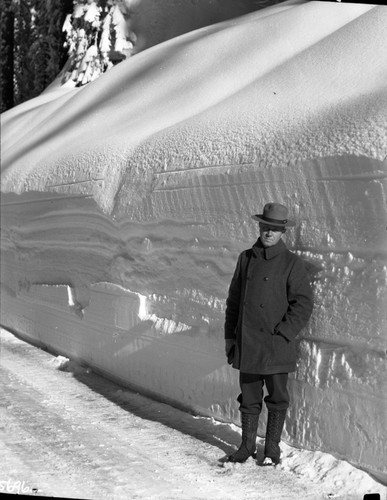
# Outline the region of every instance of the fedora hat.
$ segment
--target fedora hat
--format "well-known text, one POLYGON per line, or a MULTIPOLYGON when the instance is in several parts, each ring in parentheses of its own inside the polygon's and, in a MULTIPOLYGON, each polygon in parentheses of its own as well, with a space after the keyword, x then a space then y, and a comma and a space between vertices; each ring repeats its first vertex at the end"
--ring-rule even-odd
POLYGON ((267 203, 264 207, 263 214, 252 215, 253 219, 263 223, 271 226, 286 227, 291 227, 297 224, 293 221, 288 219, 288 210, 285 206, 278 203, 267 203))

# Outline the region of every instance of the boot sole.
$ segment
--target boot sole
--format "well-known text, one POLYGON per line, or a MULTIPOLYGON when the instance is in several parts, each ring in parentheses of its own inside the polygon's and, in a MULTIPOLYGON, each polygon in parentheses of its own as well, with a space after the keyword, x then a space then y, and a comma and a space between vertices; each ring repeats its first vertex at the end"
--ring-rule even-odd
POLYGON ((254 453, 245 459, 243 460, 238 460, 233 458, 232 456, 228 457, 228 459, 227 461, 231 463, 244 463, 250 458, 256 459, 257 455, 255 451, 254 453))

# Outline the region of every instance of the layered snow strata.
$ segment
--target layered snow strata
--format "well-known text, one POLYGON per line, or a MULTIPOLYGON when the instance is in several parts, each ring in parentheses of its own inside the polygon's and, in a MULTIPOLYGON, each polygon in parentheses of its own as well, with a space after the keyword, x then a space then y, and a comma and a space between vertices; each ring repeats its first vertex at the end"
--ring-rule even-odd
POLYGON ((305 259, 315 291, 316 306, 310 323, 298 338, 300 364, 290 383, 292 403, 284 437, 293 444, 331 452, 377 474, 384 475, 385 374, 386 225, 385 216, 386 105, 384 43, 387 32, 387 9, 369 6, 312 2, 297 4, 287 3, 182 36, 129 59, 81 90, 58 89, 3 114, 2 237, 2 325, 65 356, 80 359, 113 378, 178 404, 221 418, 239 421, 236 397, 238 393, 237 374, 224 361, 222 331, 226 294, 239 252, 255 242, 258 228, 249 215, 259 212, 268 200, 287 204, 298 225, 286 235, 287 246, 305 259))
MULTIPOLYGON (((386 277, 384 232, 379 231, 378 213, 382 214, 383 197, 369 199, 364 193, 380 182, 381 164, 377 160, 346 159, 354 176, 346 176, 345 159, 308 162, 295 168, 277 169, 271 178, 257 168, 220 178, 216 172, 201 173, 194 184, 179 190, 171 183, 176 196, 159 199, 158 190, 151 193, 149 203, 157 206, 160 219, 139 223, 127 219, 115 220, 102 213, 92 199, 35 193, 20 195, 3 195, 3 298, 2 321, 4 325, 61 353, 83 360, 111 377, 179 404, 222 418, 238 421, 236 374, 226 365, 223 353, 222 330, 226 292, 239 250, 249 246, 256 238, 257 227, 249 217, 257 200, 277 199, 292 206, 300 225, 286 237, 288 245, 306 260, 314 284, 316 305, 310 326, 299 338, 300 366, 291 382, 292 404, 287 426, 287 441, 301 446, 319 448, 335 453, 375 472, 380 469, 374 458, 384 456, 383 442, 385 402, 384 339, 386 328, 384 310, 386 277), (295 180, 289 195, 283 188, 287 176, 295 180), (246 204, 244 213, 237 211, 242 198, 246 204), (183 212, 191 215, 185 223, 180 219, 183 212), (341 204, 354 211, 350 218, 341 204), (356 176, 356 164, 364 175, 356 176), (366 207, 369 219, 360 214, 366 207), (320 200, 318 207, 310 197, 320 200), (340 180, 330 174, 332 168, 340 180)), ((259 430, 264 433, 264 419, 259 430)))

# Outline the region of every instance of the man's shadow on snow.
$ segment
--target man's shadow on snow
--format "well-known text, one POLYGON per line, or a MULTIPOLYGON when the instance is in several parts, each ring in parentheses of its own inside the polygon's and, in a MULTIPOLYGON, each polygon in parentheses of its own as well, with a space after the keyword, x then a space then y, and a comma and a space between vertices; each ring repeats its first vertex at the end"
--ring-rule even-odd
MULTIPOLYGON (((68 365, 62 368, 73 373, 74 378, 92 390, 128 412, 142 419, 159 423, 217 448, 223 452, 215 461, 203 454, 200 458, 212 466, 216 465, 222 467, 227 461, 228 455, 234 453, 240 444, 241 438, 240 434, 232 429, 228 423, 215 422, 211 418, 194 414, 185 408, 169 404, 153 395, 149 398, 142 390, 141 394, 130 389, 122 386, 85 367, 81 367, 70 361, 68 365)), ((257 456, 258 462, 263 459, 263 447, 258 445, 257 456)))

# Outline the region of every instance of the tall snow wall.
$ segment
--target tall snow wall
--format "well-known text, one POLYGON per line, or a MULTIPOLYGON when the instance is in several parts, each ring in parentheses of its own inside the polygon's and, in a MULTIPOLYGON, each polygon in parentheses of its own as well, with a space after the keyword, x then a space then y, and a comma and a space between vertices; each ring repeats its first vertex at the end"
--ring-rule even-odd
MULTIPOLYGON (((223 323, 226 294, 239 252, 256 242, 258 225, 249 217, 270 200, 286 204, 299 224, 285 235, 288 247, 305 259, 315 294, 315 307, 311 321, 298 337, 299 364, 289 383, 292 401, 283 438, 293 445, 330 452, 386 480, 385 458, 386 206, 386 89, 387 65, 383 54, 387 32, 387 8, 363 5, 288 2, 186 34, 146 50, 119 65, 82 89, 56 88, 2 115, 1 325, 32 342, 86 363, 115 380, 181 406, 224 420, 239 422, 237 405, 238 373, 226 364, 223 343, 223 323)), ((261 419, 259 431, 263 435, 265 420, 261 419)))

